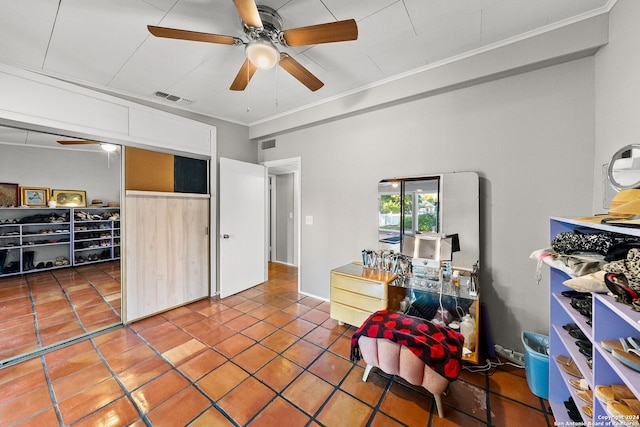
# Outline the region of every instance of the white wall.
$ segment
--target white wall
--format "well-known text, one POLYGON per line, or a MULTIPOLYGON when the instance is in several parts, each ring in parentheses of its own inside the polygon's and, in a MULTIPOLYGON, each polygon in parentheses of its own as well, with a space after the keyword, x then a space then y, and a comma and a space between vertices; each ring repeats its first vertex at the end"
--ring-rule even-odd
POLYGON ((46 187, 52 189, 62 189, 85 190, 88 203, 93 199, 102 199, 104 203, 116 201, 120 203, 121 173, 121 155, 113 152, 108 160, 106 152, 94 152, 13 145, 0 144, 0 182, 13 182, 25 187, 46 187))
POLYGON ((283 262, 289 264, 294 264, 294 254, 295 250, 294 241, 294 174, 288 174, 278 175, 275 177, 276 197, 276 239, 275 243, 276 247, 276 261, 283 262))
POLYGON ((591 57, 429 97, 280 135, 275 148, 260 153, 260 161, 301 156, 301 216, 313 215, 314 225, 301 225, 301 291, 324 298, 329 298, 329 273, 331 269, 359 259, 362 248, 375 248, 377 244, 377 182, 384 178, 462 171, 477 171, 481 178, 481 298, 488 308, 494 341, 510 347, 521 348, 520 330, 548 333, 548 279, 538 286, 534 279, 536 263, 527 257, 533 250, 549 245, 548 219, 555 215, 579 216, 591 210, 593 181, 594 99, 594 61, 591 57))
POLYGON ((640 56, 638 52, 640 36, 640 27, 637 19, 640 15, 640 2, 631 0, 618 0, 610 13, 609 32, 609 44, 601 49, 595 56, 595 92, 596 100, 595 109, 596 113, 594 178, 595 182, 593 204, 593 212, 603 212, 603 185, 601 185, 602 165, 608 163, 614 153, 626 144, 640 144, 640 56))

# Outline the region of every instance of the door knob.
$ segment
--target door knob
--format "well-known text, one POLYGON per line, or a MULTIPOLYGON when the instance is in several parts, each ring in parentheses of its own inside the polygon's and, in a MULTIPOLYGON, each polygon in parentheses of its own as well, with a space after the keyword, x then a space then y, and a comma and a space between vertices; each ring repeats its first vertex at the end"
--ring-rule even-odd
POLYGON ((229 239, 230 236, 227 234, 223 234, 223 239, 229 239))

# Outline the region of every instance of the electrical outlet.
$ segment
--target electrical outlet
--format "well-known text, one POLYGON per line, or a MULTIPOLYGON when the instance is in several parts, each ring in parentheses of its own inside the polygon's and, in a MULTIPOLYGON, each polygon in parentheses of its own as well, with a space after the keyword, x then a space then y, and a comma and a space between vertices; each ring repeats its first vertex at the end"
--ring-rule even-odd
POLYGON ((524 356, 522 353, 509 349, 507 349, 495 343, 494 347, 497 355, 503 358, 508 360, 513 363, 523 367, 525 366, 524 360, 524 356))

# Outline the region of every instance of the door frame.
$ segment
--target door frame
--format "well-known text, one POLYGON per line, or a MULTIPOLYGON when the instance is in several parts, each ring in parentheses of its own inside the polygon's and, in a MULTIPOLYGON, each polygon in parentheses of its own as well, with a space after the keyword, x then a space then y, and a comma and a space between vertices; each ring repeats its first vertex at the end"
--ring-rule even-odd
MULTIPOLYGON (((301 172, 302 166, 300 157, 281 159, 277 160, 265 161, 261 163, 267 168, 267 175, 269 176, 287 173, 293 173, 294 177, 294 219, 295 251, 294 262, 297 266, 298 270, 298 291, 300 288, 300 269, 302 268, 301 253, 301 172)), ((268 226, 270 230, 272 221, 270 209, 271 203, 266 208, 265 216, 269 219, 268 226)))

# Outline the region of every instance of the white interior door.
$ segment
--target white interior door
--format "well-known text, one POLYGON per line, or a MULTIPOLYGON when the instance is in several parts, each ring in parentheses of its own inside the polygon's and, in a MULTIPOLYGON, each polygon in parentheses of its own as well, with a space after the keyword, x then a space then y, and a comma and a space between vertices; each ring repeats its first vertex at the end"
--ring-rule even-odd
POLYGON ((220 215, 219 237, 220 241, 220 296, 223 298, 237 293, 267 280, 267 223, 266 218, 267 172, 264 166, 220 157, 220 191, 219 195, 220 215))

